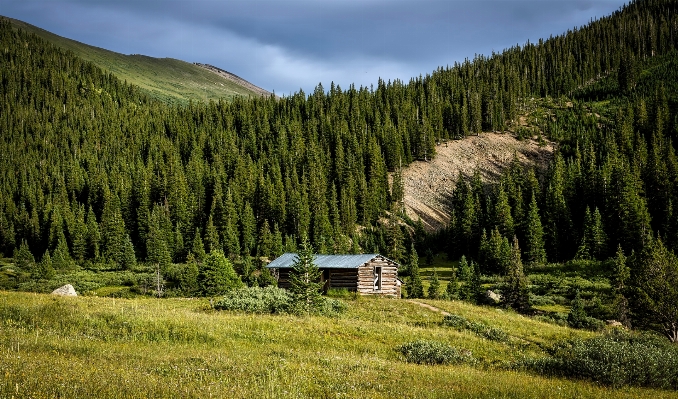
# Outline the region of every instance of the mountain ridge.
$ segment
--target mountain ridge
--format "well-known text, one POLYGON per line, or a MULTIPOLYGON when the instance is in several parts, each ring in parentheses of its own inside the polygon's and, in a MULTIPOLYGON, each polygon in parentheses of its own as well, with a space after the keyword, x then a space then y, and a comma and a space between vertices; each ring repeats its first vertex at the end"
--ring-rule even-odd
MULTIPOLYGON (((136 85, 153 97, 168 103, 186 103, 190 101, 216 101, 222 98, 231 99, 237 96, 250 96, 269 95, 269 92, 241 78, 233 79, 224 74, 217 74, 195 63, 171 58, 159 58, 138 54, 127 55, 60 36, 54 33, 20 20, 3 16, 0 17, 8 19, 15 29, 23 29, 40 37, 60 48, 71 51, 77 56, 115 75, 120 79, 136 85)), ((230 72, 226 73, 236 76, 230 72)))

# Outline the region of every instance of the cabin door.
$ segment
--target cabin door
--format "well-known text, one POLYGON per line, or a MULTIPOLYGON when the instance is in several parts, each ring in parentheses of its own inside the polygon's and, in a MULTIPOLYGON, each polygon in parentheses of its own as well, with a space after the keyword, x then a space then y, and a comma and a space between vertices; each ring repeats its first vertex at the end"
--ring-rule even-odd
POLYGON ((373 290, 376 291, 381 291, 382 285, 382 267, 380 266, 375 266, 374 269, 374 283, 373 290))
POLYGON ((330 279, 330 270, 325 268, 322 272, 321 279, 322 284, 323 282, 323 293, 327 295, 327 292, 330 287, 331 282, 330 279))

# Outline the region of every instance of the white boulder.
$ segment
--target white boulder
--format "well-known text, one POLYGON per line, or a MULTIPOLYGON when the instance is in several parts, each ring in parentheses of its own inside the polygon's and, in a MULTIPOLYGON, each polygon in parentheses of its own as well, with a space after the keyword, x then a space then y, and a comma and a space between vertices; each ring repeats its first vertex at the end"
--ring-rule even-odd
POLYGON ((63 286, 56 289, 52 292, 52 295, 67 296, 77 296, 77 293, 74 288, 71 284, 67 284, 63 286))

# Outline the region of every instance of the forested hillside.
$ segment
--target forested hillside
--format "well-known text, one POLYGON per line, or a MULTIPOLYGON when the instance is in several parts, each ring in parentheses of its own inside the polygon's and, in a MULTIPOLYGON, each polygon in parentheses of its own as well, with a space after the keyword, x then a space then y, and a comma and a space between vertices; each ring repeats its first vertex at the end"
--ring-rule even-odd
MULTIPOLYGON (((453 199, 454 221, 437 243, 452 255, 489 256, 478 248, 517 236, 527 261, 566 260, 576 256, 604 259, 621 247, 626 254, 642 249, 649 235, 662 238, 671 249, 678 245, 677 172, 673 141, 676 135, 675 50, 678 40, 678 1, 647 0, 634 2, 615 14, 556 37, 446 67, 406 83, 379 81, 375 87, 318 87, 311 95, 301 92, 282 99, 271 97, 171 106, 152 99, 117 78, 27 32, 14 30, 7 20, 0 23, 1 158, 0 252, 39 260, 49 253, 57 269, 103 262, 125 270, 137 262, 180 263, 218 248, 231 257, 272 257, 295 247, 300 237, 307 233, 319 252, 379 252, 404 261, 406 243, 395 204, 401 200, 400 166, 435 156, 437 142, 490 130, 516 130, 518 116, 538 110, 531 98, 555 97, 538 122, 543 133, 561 145, 546 176, 538 176, 514 164, 496 188, 488 189, 478 182, 460 180, 453 199), (583 105, 582 100, 608 100, 612 102, 583 105)), ((486 272, 502 271, 486 260, 486 272)))

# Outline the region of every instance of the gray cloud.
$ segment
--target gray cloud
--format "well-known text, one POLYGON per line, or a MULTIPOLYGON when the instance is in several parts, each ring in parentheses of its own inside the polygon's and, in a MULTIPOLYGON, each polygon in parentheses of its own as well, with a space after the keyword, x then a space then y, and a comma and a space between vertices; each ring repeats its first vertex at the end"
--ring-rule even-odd
POLYGON ((0 0, 0 13, 17 18, 70 38, 123 53, 139 53, 159 57, 168 57, 213 64, 237 74, 258 85, 281 94, 288 94, 301 88, 308 93, 320 82, 327 88, 332 81, 346 88, 351 83, 368 86, 380 78, 405 80, 478 54, 488 54, 515 45, 562 33, 568 29, 588 23, 590 19, 607 15, 619 8, 625 1, 519 0, 479 0, 252 0, 246 1, 184 0, 0 0))

